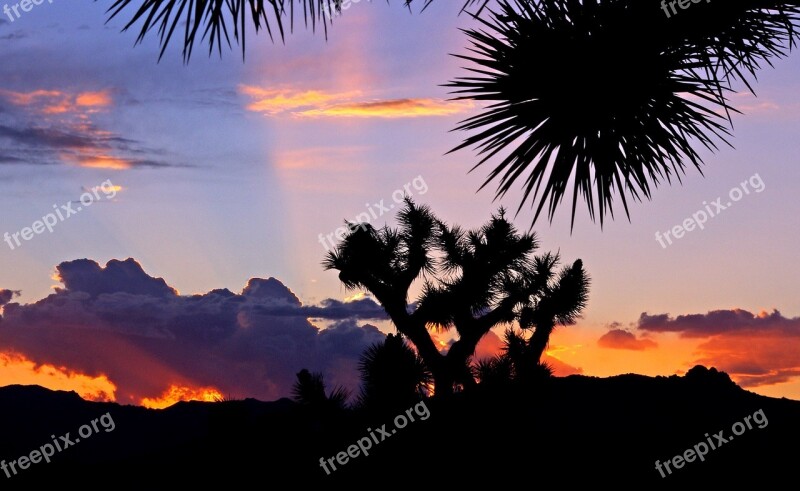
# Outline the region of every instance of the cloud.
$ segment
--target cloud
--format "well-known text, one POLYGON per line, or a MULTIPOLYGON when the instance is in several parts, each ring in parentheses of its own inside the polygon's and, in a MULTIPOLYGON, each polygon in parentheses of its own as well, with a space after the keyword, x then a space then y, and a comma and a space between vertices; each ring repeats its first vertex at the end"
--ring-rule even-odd
POLYGON ((362 118, 403 118, 441 116, 457 114, 464 112, 472 107, 470 103, 446 101, 430 99, 396 99, 382 101, 341 104, 323 108, 300 111, 298 115, 308 117, 339 117, 362 118))
MULTIPOLYGON (((28 36, 27 34, 22 31, 17 31, 1 36, 0 35, 0 40, 8 41, 12 41, 27 38, 28 36)), ((0 23, 1 26, 3 24, 1 23, 0 23)))
POLYGON ((706 337, 717 334, 728 334, 736 332, 747 333, 757 333, 766 329, 783 328, 787 327, 796 329, 800 324, 800 318, 786 319, 776 309, 771 313, 762 312, 756 315, 742 309, 711 311, 705 314, 696 314, 680 315, 671 319, 668 314, 649 315, 645 312, 641 314, 637 327, 642 330, 654 332, 678 332, 683 337, 691 338, 696 337, 706 337))
POLYGON ((115 386, 118 402, 137 404, 148 398, 154 405, 179 393, 197 392, 272 399, 289 395, 297 372, 303 368, 324 372, 328 385, 343 384, 354 389, 358 382, 356 369, 358 357, 365 347, 384 338, 384 334, 371 324, 357 325, 357 319, 386 319, 382 308, 367 298, 349 302, 327 299, 319 305, 305 305, 276 278, 252 278, 239 294, 221 288, 202 294, 182 296, 163 279, 149 276, 134 259, 108 261, 104 268, 93 260, 82 259, 57 265, 57 278, 63 285, 52 294, 34 303, 24 305, 8 302, 13 295, 0 293, 5 302, 0 330, 0 353, 17 353, 36 364, 62 367, 91 379, 104 377, 115 386), (330 328, 322 330, 310 322, 309 317, 336 320, 330 328))
POLYGON ((260 313, 266 315, 293 317, 302 317, 332 319, 388 319, 388 316, 383 308, 370 299, 364 299, 346 303, 333 299, 327 299, 322 301, 320 306, 300 306, 280 304, 274 305, 258 306, 255 310, 260 313))
POLYGON ((19 296, 21 291, 14 291, 6 289, 0 289, 0 307, 10 302, 10 300, 15 296, 19 296))
POLYGON ((347 100, 360 95, 360 91, 355 91, 336 93, 330 93, 314 90, 300 91, 292 89, 265 89, 254 86, 243 85, 239 87, 240 93, 250 97, 253 101, 246 106, 246 110, 268 114, 278 114, 293 111, 304 108, 323 106, 338 101, 347 100))
POLYGON ((64 289, 56 289, 63 292, 76 291, 88 293, 93 299, 102 294, 110 294, 122 292, 134 295, 147 295, 159 298, 168 298, 177 296, 177 291, 167 285, 163 278, 154 278, 147 275, 135 260, 131 258, 124 261, 110 260, 103 269, 97 262, 87 259, 83 259, 62 263, 56 267, 57 279, 64 285, 64 289))
POLYGON ((331 93, 315 90, 300 91, 293 89, 266 89, 254 86, 243 85, 239 87, 239 92, 253 100, 245 107, 250 111, 271 115, 290 114, 296 116, 313 118, 324 117, 349 118, 404 118, 445 116, 465 112, 473 107, 472 103, 465 101, 448 101, 426 98, 410 98, 364 101, 362 92, 358 91, 331 93))
POLYGON ((755 104, 751 104, 741 105, 736 108, 747 114, 753 114, 760 113, 773 112, 777 111, 781 109, 779 105, 773 102, 767 101, 755 104))
POLYGON ((748 91, 733 94, 732 99, 735 107, 746 114, 772 113, 780 111, 782 109, 776 102, 769 100, 763 100, 758 98, 752 93, 748 91))
POLYGON ((0 142, 5 148, 0 163, 39 165, 70 164, 83 167, 119 170, 143 167, 155 168, 181 166, 163 161, 158 151, 148 149, 138 142, 102 128, 95 121, 98 114, 112 110, 115 104, 110 90, 75 92, 39 89, 24 92, 0 89, 0 142))
POLYGON ((789 382, 800 376, 800 352, 797 348, 800 344, 800 329, 796 324, 793 329, 772 328, 749 334, 739 333, 728 335, 717 335, 697 347, 699 355, 696 363, 712 366, 729 373, 733 379, 743 387, 754 387, 789 382))
POLYGON ((112 99, 108 91, 86 92, 73 94, 57 90, 46 90, 40 89, 27 92, 19 92, 0 88, 0 98, 7 100, 11 105, 28 107, 32 112, 45 115, 52 114, 79 113, 78 108, 91 108, 89 112, 97 112, 102 108, 106 108, 112 105, 112 99))
POLYGON ((742 309, 709 311, 705 314, 695 314, 683 315, 672 318, 667 314, 651 315, 644 313, 639 317, 638 328, 650 332, 678 332, 681 337, 705 339, 697 348, 697 359, 691 363, 712 366, 729 373, 735 381, 744 387, 753 387, 788 382, 800 376, 800 330, 800 318, 786 318, 777 310, 755 314, 742 309))
POLYGON ((622 329, 614 329, 609 331, 599 338, 597 343, 601 348, 634 350, 639 351, 658 347, 657 343, 649 339, 637 339, 634 334, 622 329))
POLYGON ((330 327, 320 332, 318 340, 322 352, 328 357, 327 362, 330 367, 331 376, 326 378, 326 383, 330 388, 339 385, 355 390, 360 385, 360 378, 358 370, 358 362, 362 353, 366 347, 372 344, 382 342, 385 336, 376 326, 369 324, 358 325, 354 319, 345 319, 335 323, 330 327))

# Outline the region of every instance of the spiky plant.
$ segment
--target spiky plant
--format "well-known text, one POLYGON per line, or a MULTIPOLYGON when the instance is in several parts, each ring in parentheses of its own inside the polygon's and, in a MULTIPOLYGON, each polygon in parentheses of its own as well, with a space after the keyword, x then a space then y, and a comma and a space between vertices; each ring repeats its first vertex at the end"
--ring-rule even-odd
MULTIPOLYGON (((614 214, 613 203, 617 196, 629 218, 628 200, 650 199, 658 184, 680 179, 689 165, 701 170, 700 147, 713 151, 730 135, 724 119, 735 112, 725 97, 737 79, 749 87, 759 68, 784 55, 795 42, 800 8, 796 0, 730 0, 692 3, 690 9, 670 14, 663 0, 462 0, 461 11, 468 9, 482 26, 465 31, 472 43, 470 59, 474 76, 458 78, 452 84, 459 97, 488 103, 486 111, 461 123, 457 129, 475 132, 458 147, 475 146, 481 158, 473 168, 498 158, 483 186, 497 180, 497 198, 506 194, 515 183, 522 183, 523 196, 517 212, 529 201, 534 209, 533 224, 546 206, 550 221, 572 185, 572 226, 579 197, 585 202, 592 220, 614 214)), ((234 41, 245 51, 245 34, 249 26, 284 40, 286 26, 293 27, 295 14, 314 29, 321 24, 326 32, 333 12, 341 9, 341 0, 146 0, 136 8, 123 30, 141 22, 137 43, 151 31, 158 32, 162 57, 176 30, 182 32, 183 56, 187 62, 198 39, 207 41, 210 52, 234 41)), ((130 0, 115 0, 108 10, 111 20, 136 5, 130 0)), ((404 5, 422 5, 424 10, 433 0, 403 0, 404 5)))
MULTIPOLYGON (((148 0, 144 0, 136 9, 123 28, 127 30, 137 23, 142 22, 136 43, 141 43, 150 31, 157 31, 161 48, 159 59, 163 56, 176 31, 182 32, 183 56, 185 61, 190 60, 197 39, 208 42, 209 54, 216 49, 221 55, 222 45, 232 46, 231 39, 241 46, 243 58, 245 53, 247 29, 251 26, 258 32, 264 29, 273 41, 275 30, 282 41, 285 35, 284 18, 288 15, 293 21, 296 5, 305 22, 314 29, 321 23, 326 33, 332 12, 341 11, 341 0, 148 0)), ((131 0, 116 0, 107 10, 110 20, 137 5, 131 0)))
POLYGON ((505 331, 502 353, 491 358, 478 361, 473 367, 476 376, 480 381, 481 387, 492 389, 502 389, 514 385, 528 387, 532 384, 553 376, 553 367, 536 356, 535 351, 525 333, 510 328, 505 331))
POLYGON ((702 163, 697 146, 714 151, 730 132, 723 124, 733 110, 726 97, 732 81, 754 75, 760 64, 785 55, 784 45, 793 45, 799 10, 795 2, 755 0, 735 0, 695 4, 690 9, 668 17, 657 0, 498 0, 497 8, 479 20, 481 26, 465 31, 471 42, 470 55, 458 55, 472 63, 470 76, 458 78, 450 84, 458 99, 472 99, 486 103, 485 111, 462 122, 456 129, 473 132, 456 150, 473 145, 481 157, 475 168, 496 159, 483 186, 497 180, 497 197, 502 197, 516 184, 522 183, 523 196, 517 211, 530 199, 534 223, 546 206, 550 221, 572 184, 572 226, 579 197, 586 203, 591 219, 613 216, 613 200, 618 196, 628 217, 628 199, 650 198, 654 187, 681 177, 688 163, 699 170, 702 163))
POLYGON ((319 411, 338 410, 342 410, 346 408, 350 393, 346 388, 340 386, 334 387, 330 394, 326 396, 324 379, 322 373, 313 373, 306 369, 302 369, 297 375, 297 380, 294 385, 292 391, 293 399, 302 406, 319 411))
POLYGON ((359 363, 362 385, 359 401, 360 406, 372 409, 396 409, 412 403, 420 398, 428 395, 428 388, 433 381, 432 375, 422 360, 400 335, 389 334, 383 342, 374 344, 367 348, 361 356, 359 363))
MULTIPOLYGON (((124 12, 133 12, 124 26, 124 32, 141 21, 137 40, 138 44, 152 31, 156 31, 161 48, 159 58, 163 56, 176 31, 182 34, 183 55, 184 61, 190 60, 196 40, 208 42, 209 54, 216 49, 221 55, 224 44, 231 48, 233 43, 240 45, 244 59, 247 29, 252 26, 256 33, 265 30, 272 41, 278 38, 283 42, 287 28, 293 29, 295 16, 302 17, 304 25, 309 26, 314 30, 321 26, 326 36, 335 15, 341 13, 343 0, 145 0, 138 4, 132 0, 115 0, 107 10, 110 21, 124 12)), ((479 5, 479 12, 489 0, 464 0, 463 10, 470 6, 479 5)), ((423 4, 423 11, 433 0, 402 0, 405 6, 409 7, 413 4, 423 4)))
POLYGON ((483 359, 478 361, 473 368, 475 375, 482 387, 503 387, 509 384, 513 379, 513 364, 508 356, 498 355, 491 358, 483 359))
POLYGON ((312 373, 306 369, 302 369, 297 375, 297 380, 294 385, 292 391, 293 399, 300 404, 306 406, 322 405, 326 399, 323 377, 321 373, 312 373))

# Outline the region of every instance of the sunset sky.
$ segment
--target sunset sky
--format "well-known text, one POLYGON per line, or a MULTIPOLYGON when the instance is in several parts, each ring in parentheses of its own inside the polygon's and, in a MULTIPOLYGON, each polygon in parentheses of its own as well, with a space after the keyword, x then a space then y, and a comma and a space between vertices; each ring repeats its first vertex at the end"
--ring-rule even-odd
MULTIPOLYGON (((467 172, 478 161, 472 149, 444 155, 467 135, 449 130, 481 108, 471 103, 448 101, 447 81, 465 74, 453 53, 465 53, 466 39, 459 30, 472 24, 453 1, 434 2, 424 13, 410 13, 397 1, 353 4, 325 35, 297 25, 283 44, 250 35, 245 63, 237 50, 208 58, 199 46, 188 66, 182 63, 179 45, 172 46, 159 64, 156 35, 134 48, 137 32, 120 33, 122 19, 106 23, 106 2, 45 2, 14 20, 0 15, 0 233, 13 238, 0 244, 0 384, 31 383, 79 392, 84 397, 160 407, 174 400, 219 395, 273 399, 289 395, 295 372, 305 367, 325 372, 329 383, 357 384, 356 363, 363 348, 393 330, 381 309, 367 297, 343 289, 335 272, 322 270, 327 239, 345 220, 373 212, 373 225, 394 224, 394 210, 380 213, 405 192, 449 222, 477 228, 502 204, 515 211, 521 194, 516 191, 495 202, 492 185, 477 193, 488 168, 467 172), (75 212, 25 240, 20 231, 65 206, 75 212)), ((759 73, 756 98, 744 91, 731 96, 743 114, 734 116, 733 149, 721 143, 718 154, 703 152, 705 177, 691 168, 680 184, 659 187, 652 201, 632 204, 630 223, 621 211, 601 229, 580 206, 573 231, 566 200, 551 225, 542 219, 534 228, 544 251, 559 251, 566 263, 581 258, 592 280, 589 304, 578 324, 555 332, 548 353, 559 374, 609 375, 632 372, 653 375, 681 374, 699 362, 728 372, 742 386, 759 394, 800 399, 800 275, 797 252, 800 236, 799 166, 800 58, 794 54, 759 73), (656 238, 717 200, 726 205, 746 181, 748 193, 698 228, 663 248, 656 238)), ((491 354, 501 344, 493 333, 480 347, 480 354, 491 354)), ((513 221, 527 231, 533 214, 526 207, 513 221)))

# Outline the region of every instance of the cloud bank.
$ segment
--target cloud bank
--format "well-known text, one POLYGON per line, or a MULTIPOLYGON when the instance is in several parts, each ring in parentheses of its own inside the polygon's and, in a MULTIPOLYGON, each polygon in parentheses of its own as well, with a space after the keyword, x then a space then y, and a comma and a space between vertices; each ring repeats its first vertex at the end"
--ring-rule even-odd
POLYGON ((240 294, 221 288, 201 295, 182 296, 163 279, 149 276, 134 259, 108 261, 104 268, 93 260, 81 259, 57 265, 57 277, 63 285, 46 298, 26 305, 11 302, 14 292, 0 289, 0 305, 4 306, 0 326, 0 353, 18 354, 39 365, 50 365, 94 377, 106 376, 117 388, 117 402, 138 404, 145 398, 156 398, 176 387, 213 387, 223 394, 238 397, 253 397, 269 400, 289 395, 297 372, 303 368, 324 372, 328 385, 343 384, 353 388, 357 382, 356 369, 358 357, 365 347, 384 338, 384 334, 371 324, 358 325, 357 321, 386 319, 384 310, 367 297, 347 303, 329 299, 316 306, 305 305, 276 278, 252 278, 240 294), (320 329, 311 322, 312 318, 335 320, 329 329, 320 329))

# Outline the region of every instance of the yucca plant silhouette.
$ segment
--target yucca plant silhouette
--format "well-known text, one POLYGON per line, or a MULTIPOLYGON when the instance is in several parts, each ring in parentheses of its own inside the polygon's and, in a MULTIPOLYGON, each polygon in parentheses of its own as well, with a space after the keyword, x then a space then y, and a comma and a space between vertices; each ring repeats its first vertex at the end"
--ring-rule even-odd
POLYGON ((514 378, 514 367, 509 357, 504 355, 497 355, 493 357, 481 359, 476 362, 473 368, 474 373, 481 386, 485 388, 496 388, 500 389, 509 387, 514 378))
POLYGON ((469 75, 450 82, 457 99, 471 99, 486 103, 485 111, 462 122, 456 129, 473 132, 456 150, 474 145, 481 158, 474 168, 495 161, 483 186, 497 180, 497 197, 502 197, 519 182, 524 193, 517 212, 530 200, 535 222, 545 208, 550 221, 565 196, 571 192, 573 227, 578 198, 586 202, 591 219, 599 218, 601 226, 607 213, 613 217, 613 200, 618 195, 629 218, 628 199, 650 198, 657 184, 680 179, 688 163, 700 170, 702 161, 695 147, 715 150, 718 141, 727 143, 726 119, 734 111, 727 98, 733 80, 742 80, 747 86, 761 64, 785 55, 784 47, 794 45, 799 11, 797 2, 739 0, 692 3, 692 8, 667 17, 659 0, 500 0, 480 22, 480 27, 465 31, 471 42, 470 54, 460 56, 472 63, 469 75))
POLYGON ((297 380, 294 385, 292 391, 293 399, 302 406, 317 411, 335 411, 347 408, 347 404, 350 394, 348 390, 340 386, 335 387, 327 396, 325 392, 326 389, 322 373, 312 373, 306 369, 302 369, 297 375, 297 380))
MULTIPOLYGON (((493 357, 480 360, 474 365, 473 369, 482 387, 493 389, 502 389, 508 387, 512 384, 528 386, 554 375, 552 366, 541 360, 541 355, 537 355, 538 349, 531 343, 531 339, 522 332, 510 328, 505 331, 504 339, 503 352, 493 357)), ((552 329, 544 331, 540 336, 548 336, 552 329)))
POLYGON ((433 380, 432 375, 422 360, 412 348, 408 346, 402 336, 389 333, 383 342, 372 344, 361 356, 359 364, 362 386, 358 401, 359 406, 366 409, 382 411, 404 409, 421 398, 428 396, 428 389, 433 380))

